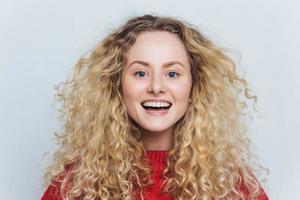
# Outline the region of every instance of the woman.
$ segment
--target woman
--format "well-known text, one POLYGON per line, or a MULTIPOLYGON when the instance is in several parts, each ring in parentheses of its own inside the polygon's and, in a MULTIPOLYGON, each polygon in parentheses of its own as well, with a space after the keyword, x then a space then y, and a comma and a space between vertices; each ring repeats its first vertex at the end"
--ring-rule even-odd
POLYGON ((251 96, 246 81, 237 75, 234 62, 195 28, 188 24, 173 18, 147 15, 131 19, 101 42, 87 57, 79 60, 72 77, 58 92, 58 96, 62 102, 61 114, 65 123, 63 132, 57 135, 61 146, 54 156, 54 163, 49 168, 45 176, 48 184, 52 183, 43 195, 42 200, 59 199, 182 199, 268 199, 248 164, 251 157, 246 129, 241 120, 248 110, 245 103, 239 97, 256 100, 256 96, 251 96))

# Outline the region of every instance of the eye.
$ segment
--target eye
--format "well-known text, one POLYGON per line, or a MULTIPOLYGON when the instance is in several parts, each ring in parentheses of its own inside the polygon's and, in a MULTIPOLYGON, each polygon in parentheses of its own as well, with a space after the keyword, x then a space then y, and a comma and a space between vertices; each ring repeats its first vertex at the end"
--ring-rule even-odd
POLYGON ((146 73, 143 71, 139 71, 135 73, 135 76, 141 77, 145 77, 146 73))
POLYGON ((179 74, 175 72, 168 72, 169 77, 172 78, 172 79, 177 77, 178 75, 179 77, 179 74))

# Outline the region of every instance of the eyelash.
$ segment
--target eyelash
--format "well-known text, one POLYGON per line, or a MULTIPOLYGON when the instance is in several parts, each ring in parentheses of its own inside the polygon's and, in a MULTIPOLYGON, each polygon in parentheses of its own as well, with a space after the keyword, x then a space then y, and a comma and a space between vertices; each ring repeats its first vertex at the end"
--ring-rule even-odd
MULTIPOLYGON (((168 74, 171 73, 175 73, 176 75, 177 76, 171 79, 173 79, 179 76, 180 74, 176 72, 172 71, 170 72, 168 72, 168 74)), ((137 72, 133 74, 136 76, 141 72, 146 73, 143 71, 137 71, 137 72)), ((140 78, 142 78, 141 76, 140 78)))

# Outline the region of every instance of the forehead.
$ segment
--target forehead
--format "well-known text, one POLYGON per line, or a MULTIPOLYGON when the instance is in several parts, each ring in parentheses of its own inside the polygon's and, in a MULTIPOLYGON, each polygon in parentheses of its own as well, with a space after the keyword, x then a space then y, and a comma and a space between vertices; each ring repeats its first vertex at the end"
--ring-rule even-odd
POLYGON ((188 57, 186 49, 182 41, 174 34, 164 31, 155 31, 151 32, 144 32, 139 34, 135 42, 132 47, 130 47, 127 53, 127 59, 128 63, 137 60, 142 60, 146 62, 167 62, 176 60, 185 63, 183 64, 188 64, 188 57))

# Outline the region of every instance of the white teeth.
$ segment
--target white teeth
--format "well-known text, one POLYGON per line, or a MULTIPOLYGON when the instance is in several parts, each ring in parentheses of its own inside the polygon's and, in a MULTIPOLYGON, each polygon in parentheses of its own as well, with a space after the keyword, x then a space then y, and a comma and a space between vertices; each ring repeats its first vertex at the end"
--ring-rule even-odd
POLYGON ((141 105, 151 107, 167 107, 171 105, 170 103, 166 102, 145 102, 141 105))

